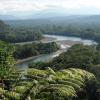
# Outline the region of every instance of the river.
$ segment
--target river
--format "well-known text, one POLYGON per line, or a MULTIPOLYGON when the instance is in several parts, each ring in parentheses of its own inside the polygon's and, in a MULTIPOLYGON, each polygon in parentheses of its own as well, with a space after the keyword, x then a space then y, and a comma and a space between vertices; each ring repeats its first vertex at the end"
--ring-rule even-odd
MULTIPOLYGON (((73 45, 78 43, 82 43, 86 45, 98 44, 96 42, 92 40, 88 40, 76 37, 63 36, 55 35, 44 35, 45 39, 41 40, 43 43, 52 42, 54 41, 58 43, 59 46, 60 44, 61 49, 56 52, 49 54, 45 54, 34 57, 30 59, 17 64, 18 65, 16 65, 18 69, 24 69, 28 68, 28 64, 34 62, 41 62, 39 61, 46 62, 52 60, 53 58, 59 56, 60 53, 61 55, 61 53, 66 51, 67 49, 73 45)), ((34 41, 30 42, 18 43, 19 44, 26 44, 31 43, 34 41)))

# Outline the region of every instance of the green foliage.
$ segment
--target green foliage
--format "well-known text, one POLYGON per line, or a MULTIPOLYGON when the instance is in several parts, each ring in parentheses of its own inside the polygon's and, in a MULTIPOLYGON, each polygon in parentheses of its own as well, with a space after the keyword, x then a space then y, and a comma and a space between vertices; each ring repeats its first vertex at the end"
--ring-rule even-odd
POLYGON ((14 60, 12 56, 14 50, 13 46, 10 45, 4 42, 0 41, 0 78, 3 79, 9 76, 10 74, 13 70, 14 64, 14 60))
POLYGON ((16 29, 12 28, 8 25, 7 25, 2 21, 0 21, 0 40, 3 40, 4 41, 13 43, 20 42, 30 41, 39 40, 42 38, 42 33, 39 31, 35 31, 32 29, 25 28, 23 29, 24 28, 20 29, 16 29))
POLYGON ((42 54, 46 54, 54 52, 58 50, 59 48, 59 47, 55 42, 47 43, 37 43, 33 42, 32 44, 18 45, 15 45, 15 49, 14 56, 16 59, 21 59, 33 56, 36 56, 42 54))
MULTIPOLYGON (((99 48, 100 44, 91 46, 81 45, 83 44, 78 44, 76 45, 75 45, 68 49, 68 51, 62 54, 51 61, 52 62, 44 63, 40 62, 31 64, 29 67, 32 68, 45 69, 49 66, 55 70, 61 70, 67 68, 71 68, 71 67, 84 69, 89 71, 95 74, 97 79, 97 83, 96 85, 89 83, 88 82, 89 86, 87 88, 87 95, 88 95, 87 99, 90 100, 97 100, 97 98, 100 98, 100 91, 99 93, 100 87, 100 50, 99 48), (90 89, 91 87, 91 91, 90 89), (89 93, 91 94, 88 94, 89 93)), ((80 85, 84 85, 81 83, 83 82, 85 81, 83 80, 82 79, 80 83, 80 80, 79 80, 81 77, 73 75, 75 76, 75 79, 70 78, 65 81, 64 80, 62 81, 57 81, 60 83, 67 84, 69 84, 67 85, 72 84, 75 89, 79 89, 80 87, 80 85), (79 85, 73 83, 76 83, 81 84, 79 85), (71 80, 72 82, 72 83, 70 82, 71 80)), ((64 70, 63 72, 64 74, 69 73, 69 77, 70 76, 73 74, 67 70, 64 70)), ((62 75, 58 72, 57 74, 58 78, 59 79, 60 79, 62 75)), ((81 71, 77 70, 78 71, 74 70, 73 69, 73 73, 75 72, 79 73, 77 72, 81 73, 81 71)), ((84 93, 86 92, 82 91, 78 93, 80 94, 82 92, 83 97, 84 97, 84 93)), ((82 96, 81 95, 79 100, 82 100, 82 96)), ((50 80, 51 80, 51 76, 50 78, 47 79, 50 80)), ((88 78, 90 78, 89 75, 88 78)), ((76 98, 75 100, 77 100, 76 98)), ((83 71, 82 72, 83 74, 83 71)))
POLYGON ((49 62, 34 62, 32 63, 31 63, 27 66, 30 68, 43 69, 41 70, 48 68, 46 67, 50 67, 51 63, 49 62))
POLYGON ((23 28, 27 28, 32 29, 37 31, 39 30, 43 33, 48 34, 69 36, 74 36, 83 38, 92 39, 98 42, 100 42, 100 16, 98 15, 95 16, 95 15, 91 16, 73 16, 59 17, 51 18, 30 20, 22 20, 12 21, 8 21, 8 23, 15 27, 16 29, 16 27, 21 28, 21 27, 23 28))
MULTIPOLYGON (((47 63, 43 63, 41 62, 35 63, 29 66, 31 68, 24 72, 22 72, 13 70, 14 66, 14 61, 12 56, 14 48, 10 45, 3 42, 0 42, 0 93, 0 99, 11 100, 23 100, 27 99, 38 100, 36 99, 45 100, 95 100, 100 99, 100 78, 99 80, 100 74, 99 72, 100 68, 100 44, 96 46, 85 46, 81 44, 75 45, 73 46, 66 52, 57 57, 52 61, 47 63), (95 80, 96 80, 94 75, 88 72, 80 69, 85 69, 95 74, 98 80, 97 79, 97 84, 95 84, 95 80), (46 69, 44 70, 38 70, 40 69, 46 69), (47 68, 47 67, 51 67, 52 68, 47 68), (34 69, 34 68, 38 68, 39 69, 34 69), (76 68, 82 68, 78 69, 76 68), (75 68, 70 68, 73 67, 75 68), (56 71, 59 70, 61 71, 56 71)), ((99 24, 96 23, 95 25, 89 24, 72 23, 68 24, 63 23, 63 24, 59 23, 59 26, 57 23, 51 24, 40 25, 38 26, 35 25, 34 28, 32 25, 27 27, 23 27, 12 29, 8 24, 7 26, 4 22, 0 21, 0 39, 6 41, 16 43, 14 42, 19 42, 37 40, 42 38, 42 33, 59 35, 76 36, 84 38, 92 39, 98 42, 100 42, 100 31, 99 24)), ((34 43, 26 45, 20 46, 21 45, 16 46, 16 50, 14 54, 15 58, 20 59, 37 55, 46 53, 50 53, 55 51, 59 49, 55 42, 52 43, 43 44, 41 43, 34 43)))
MULTIPOLYGON (((18 71, 16 70, 15 72, 13 69, 13 64, 14 66, 12 54, 13 54, 13 47, 10 45, 3 42, 0 42, 0 60, 1 58, 0 67, 0 78, 3 79, 3 86, 0 86, 0 98, 2 99, 6 98, 5 99, 11 100, 9 99, 20 100, 24 100, 30 98, 34 100, 34 99, 49 100, 64 100, 68 99, 69 100, 73 100, 73 98, 78 98, 78 93, 84 90, 86 91, 87 90, 86 88, 87 84, 88 84, 88 87, 91 85, 93 87, 91 84, 89 84, 87 83, 93 83, 94 83, 95 79, 95 76, 92 74, 86 71, 79 69, 77 69, 71 68, 58 71, 55 71, 50 68, 45 69, 47 70, 43 70, 35 69, 31 68, 24 72, 18 71)), ((84 52, 87 54, 88 54, 87 52, 88 48, 84 48, 84 52)), ((80 50, 75 48, 75 52, 80 50)), ((72 52, 70 48, 69 52, 72 52)), ((85 92, 85 97, 83 98, 86 98, 86 94, 85 92)), ((89 90, 91 90, 90 87, 89 90)), ((90 57, 90 54, 89 55, 90 57)))
POLYGON ((74 67, 80 68, 84 69, 89 70, 90 67, 97 64, 100 64, 100 59, 99 54, 100 56, 100 51, 96 49, 96 46, 88 46, 81 44, 77 44, 75 45, 70 48, 65 52, 61 54, 59 54, 61 55, 57 57, 52 60, 53 61, 48 64, 48 65, 54 69, 57 70, 68 68, 73 66, 74 67))
POLYGON ((85 89, 86 85, 86 83, 91 82, 91 83, 95 81, 95 76, 92 74, 86 71, 79 69, 77 69, 71 68, 59 71, 54 71, 50 68, 49 68, 45 70, 41 70, 30 68, 29 70, 28 68, 26 75, 25 73, 26 78, 24 80, 20 78, 19 82, 18 80, 16 84, 17 85, 13 85, 12 83, 12 88, 9 90, 5 90, 1 88, 0 89, 0 93, 4 95, 5 98, 8 98, 8 100, 12 99, 17 100, 24 100, 30 98, 33 100, 39 99, 44 100, 64 100, 68 99, 69 100, 73 100, 73 98, 77 98, 78 97, 77 93, 80 91, 85 89))
MULTIPOLYGON (((60 100, 61 96, 64 100, 64 98, 70 98, 77 97, 77 91, 79 91, 85 86, 85 82, 93 80, 95 80, 95 79, 94 75, 88 72, 78 69, 75 69, 72 68, 68 69, 55 72, 51 69, 48 69, 44 71, 45 70, 29 69, 27 74, 28 74, 27 76, 32 78, 32 77, 36 79, 38 83, 38 89, 39 89, 36 94, 35 99, 44 99, 51 100, 49 99, 56 100, 58 97, 58 100, 60 100)), ((71 98, 70 100, 72 100, 71 98)))

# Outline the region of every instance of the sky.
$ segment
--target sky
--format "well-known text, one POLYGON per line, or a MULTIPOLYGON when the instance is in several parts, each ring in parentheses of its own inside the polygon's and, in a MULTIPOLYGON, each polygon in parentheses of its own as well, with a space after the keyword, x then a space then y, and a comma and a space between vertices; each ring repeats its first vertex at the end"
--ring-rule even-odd
POLYGON ((22 16, 28 15, 35 14, 39 12, 51 12, 62 13, 60 12, 67 14, 100 14, 100 0, 0 0, 0 15, 7 15, 22 16))

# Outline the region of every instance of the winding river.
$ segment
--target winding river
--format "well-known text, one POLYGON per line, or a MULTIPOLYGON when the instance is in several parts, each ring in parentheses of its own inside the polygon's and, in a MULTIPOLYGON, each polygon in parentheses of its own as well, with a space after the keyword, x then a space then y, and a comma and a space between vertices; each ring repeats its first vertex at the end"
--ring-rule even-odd
MULTIPOLYGON (((61 49, 56 52, 49 54, 45 54, 34 57, 32 57, 29 59, 21 62, 17 64, 16 65, 18 69, 26 69, 27 68, 29 63, 36 62, 40 62, 40 61, 44 62, 52 60, 53 58, 59 56, 59 53, 60 55, 63 51, 64 52, 70 47, 74 44, 81 43, 86 44, 84 45, 89 45, 96 44, 96 42, 92 40, 88 40, 76 37, 63 36, 55 35, 44 35, 45 38, 47 38, 41 41, 44 43, 56 41, 54 42, 58 43, 59 46, 60 44, 61 49)), ((24 42, 24 44, 32 43, 34 41, 30 42, 24 42)), ((23 43, 18 43, 21 44, 23 43)))

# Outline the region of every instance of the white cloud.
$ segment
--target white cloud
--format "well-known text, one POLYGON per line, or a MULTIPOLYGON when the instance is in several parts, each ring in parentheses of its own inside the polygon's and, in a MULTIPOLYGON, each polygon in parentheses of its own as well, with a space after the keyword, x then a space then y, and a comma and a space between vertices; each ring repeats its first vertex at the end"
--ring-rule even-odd
POLYGON ((85 8, 91 8, 98 9, 99 11, 100 7, 100 0, 0 0, 0 13, 3 14, 7 14, 12 13, 10 14, 17 13, 22 13, 33 12, 38 11, 52 9, 50 10, 55 9, 59 9, 57 8, 61 9, 59 8, 66 10, 85 9, 83 8, 87 9, 85 8))
POLYGON ((37 11, 41 9, 41 8, 44 9, 44 6, 42 5, 38 5, 40 4, 31 0, 2 0, 4 1, 0 1, 0 12, 3 13, 7 13, 20 12, 24 12, 33 11, 37 11))

